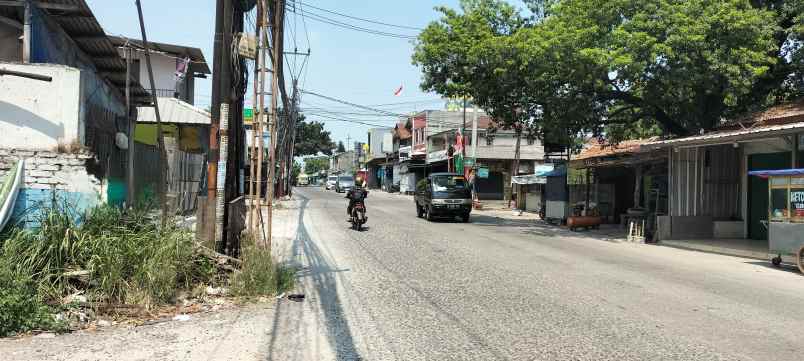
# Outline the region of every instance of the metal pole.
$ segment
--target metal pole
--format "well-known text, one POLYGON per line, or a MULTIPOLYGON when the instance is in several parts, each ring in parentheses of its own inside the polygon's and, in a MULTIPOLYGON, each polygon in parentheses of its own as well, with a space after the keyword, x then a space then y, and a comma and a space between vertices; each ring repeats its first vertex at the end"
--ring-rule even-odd
POLYGON ((166 197, 166 189, 165 185, 167 171, 166 152, 163 134, 161 119, 157 97, 155 90, 155 84, 150 56, 150 51, 144 24, 143 14, 140 0, 135 0, 138 11, 140 27, 142 36, 142 41, 145 53, 147 68, 149 77, 149 81, 152 91, 152 97, 154 104, 154 109, 157 122, 157 138, 160 157, 159 162, 160 175, 158 187, 161 209, 162 207, 162 225, 166 225, 168 213, 166 197))
POLYGON ((271 107, 271 122, 270 126, 271 134, 270 160, 268 172, 267 206, 268 210, 266 223, 267 233, 267 249, 271 251, 272 235, 272 218, 274 191, 274 185, 276 169, 276 152, 278 120, 277 97, 279 86, 278 80, 282 67, 282 50, 280 45, 282 40, 283 33, 284 13, 284 0, 276 0, 275 5, 275 18, 273 21, 273 49, 272 62, 274 72, 272 78, 271 107))
POLYGON ((257 124, 256 119, 263 110, 258 107, 258 99, 260 91, 259 85, 260 81, 261 66, 260 59, 262 55, 261 48, 262 50, 261 35, 263 16, 263 0, 257 1, 257 12, 255 33, 256 51, 254 71, 254 97, 252 103, 253 116, 251 130, 251 146, 249 147, 250 159, 249 196, 250 206, 248 231, 252 236, 256 234, 254 229, 259 209, 256 206, 255 195, 258 194, 255 190, 256 182, 255 174, 257 166, 257 143, 257 124))
POLYGON ((32 7, 33 5, 31 0, 26 0, 24 6, 24 15, 23 38, 23 44, 22 63, 31 63, 31 56, 32 44, 31 40, 32 32, 32 7))

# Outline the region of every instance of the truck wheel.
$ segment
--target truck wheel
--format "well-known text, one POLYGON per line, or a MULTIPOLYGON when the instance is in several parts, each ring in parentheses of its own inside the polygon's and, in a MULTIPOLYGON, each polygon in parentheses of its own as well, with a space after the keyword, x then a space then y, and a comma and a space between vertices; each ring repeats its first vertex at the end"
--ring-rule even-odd
POLYGON ((425 211, 425 216, 427 221, 431 221, 432 222, 434 220, 431 208, 429 206, 425 211))
POLYGON ((418 218, 422 218, 424 215, 424 211, 420 205, 416 204, 416 208, 417 216, 418 218))
POLYGON ((798 251, 796 255, 796 259, 798 268, 799 268, 800 272, 804 273, 804 246, 801 246, 798 251))

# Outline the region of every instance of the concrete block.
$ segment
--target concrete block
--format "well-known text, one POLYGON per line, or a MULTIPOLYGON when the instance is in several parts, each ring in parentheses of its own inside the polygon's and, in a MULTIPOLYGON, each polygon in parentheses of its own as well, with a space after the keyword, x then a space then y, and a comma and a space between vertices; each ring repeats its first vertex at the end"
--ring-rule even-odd
POLYGON ((46 178, 53 177, 54 173, 52 171, 36 170, 29 170, 31 171, 26 171, 26 176, 34 177, 39 178, 46 178))
POLYGON ((83 166, 86 164, 86 160, 82 159, 69 159, 64 162, 68 165, 73 166, 83 166))
POLYGON ((671 235, 669 239, 683 240, 704 239, 709 239, 713 238, 713 217, 709 216, 673 216, 671 220, 671 235))
POLYGON ((52 189, 54 185, 48 184, 33 183, 29 185, 26 185, 27 188, 34 189, 52 189))
POLYGON ((0 149, 0 156, 4 157, 9 155, 10 154, 10 150, 4 149, 0 149))
POLYGON ((12 150, 12 154, 17 157, 24 157, 26 158, 34 156, 35 152, 34 151, 20 150, 12 150))
POLYGON ((744 221, 714 221, 714 238, 725 239, 739 239, 744 237, 744 221))
POLYGON ((59 182, 57 179, 53 178, 37 178, 36 181, 36 183, 41 184, 50 184, 55 185, 59 183, 59 182))
POLYGON ((37 152, 36 157, 41 158, 55 158, 59 155, 57 153, 46 151, 40 151, 42 152, 37 152))
POLYGON ((61 168, 60 167, 59 165, 49 164, 39 164, 37 167, 38 170, 45 171, 57 171, 61 168))

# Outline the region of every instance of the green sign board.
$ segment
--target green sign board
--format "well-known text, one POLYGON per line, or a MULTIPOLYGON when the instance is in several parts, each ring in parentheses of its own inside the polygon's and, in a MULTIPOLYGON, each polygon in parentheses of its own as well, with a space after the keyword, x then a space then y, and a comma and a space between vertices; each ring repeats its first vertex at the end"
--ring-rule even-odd
POLYGON ((253 124, 254 114, 253 108, 244 108, 243 113, 243 120, 244 124, 253 124))
POLYGON ((483 178, 485 178, 484 179, 489 177, 489 169, 487 168, 479 168, 477 172, 478 177, 483 178))
POLYGON ((463 162, 465 167, 471 167, 475 165, 475 160, 472 158, 467 158, 463 160, 463 162))

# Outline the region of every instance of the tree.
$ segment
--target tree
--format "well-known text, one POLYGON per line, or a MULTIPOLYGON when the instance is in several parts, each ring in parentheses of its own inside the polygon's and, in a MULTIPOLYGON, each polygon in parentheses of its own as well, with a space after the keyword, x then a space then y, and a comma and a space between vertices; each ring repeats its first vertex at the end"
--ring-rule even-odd
POLYGON ((324 124, 320 122, 314 121, 307 122, 302 114, 297 124, 295 148, 294 151, 294 156, 305 156, 322 154, 331 155, 335 145, 331 139, 331 135, 329 131, 324 130, 324 124))
POLYGON ((518 9, 501 0, 462 0, 460 12, 444 7, 436 8, 443 14, 441 19, 428 25, 419 36, 413 56, 413 64, 421 67, 423 72, 422 90, 433 91, 447 97, 470 97, 494 119, 496 124, 506 130, 513 129, 516 135, 515 155, 511 175, 518 175, 521 138, 524 130, 531 128, 529 124, 536 110, 538 94, 528 88, 528 84, 522 76, 522 66, 511 45, 517 32, 532 25, 529 20, 521 16, 518 9))
POLYGON ((329 169, 329 157, 311 157, 304 160, 304 172, 309 175, 317 174, 321 171, 329 169))
POLYGON ((343 142, 341 141, 339 141, 337 147, 337 151, 338 153, 342 153, 346 152, 346 150, 343 142))
POLYGON ((297 180, 300 173, 301 174, 302 167, 300 163, 296 161, 293 161, 291 175, 290 181, 291 179, 292 184, 297 184, 297 180))

